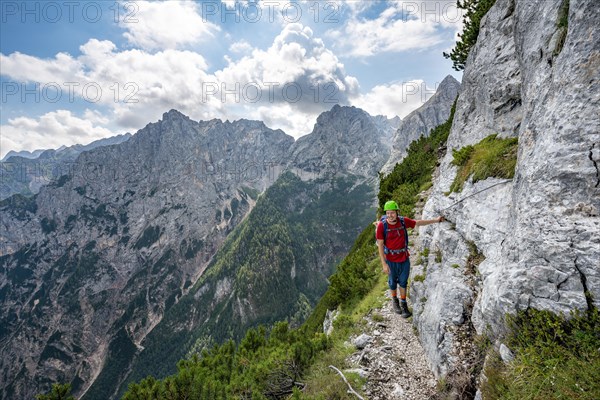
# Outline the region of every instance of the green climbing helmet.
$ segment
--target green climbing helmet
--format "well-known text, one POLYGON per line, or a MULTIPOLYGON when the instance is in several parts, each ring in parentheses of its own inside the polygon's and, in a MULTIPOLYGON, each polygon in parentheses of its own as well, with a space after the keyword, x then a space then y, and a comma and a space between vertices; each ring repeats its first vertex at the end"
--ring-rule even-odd
POLYGON ((400 209, 395 201, 387 201, 384 206, 384 211, 393 210, 393 211, 397 211, 400 209))

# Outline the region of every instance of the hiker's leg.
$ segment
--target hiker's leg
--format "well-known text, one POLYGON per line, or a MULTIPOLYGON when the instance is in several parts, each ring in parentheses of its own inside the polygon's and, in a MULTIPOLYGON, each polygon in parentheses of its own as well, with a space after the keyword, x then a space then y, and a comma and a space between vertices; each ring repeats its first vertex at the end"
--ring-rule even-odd
POLYGON ((391 262, 386 260, 389 267, 390 273, 388 279, 388 284, 389 284, 392 303, 392 307, 393 311, 399 314, 402 312, 399 301, 397 297, 397 286, 398 282, 399 264, 391 262))
POLYGON ((399 290, 400 294, 400 298, 402 299, 406 299, 406 288, 399 287, 401 288, 399 290))
POLYGON ((393 265, 395 264, 389 261, 387 259, 386 262, 387 263, 389 268, 388 283, 390 291, 390 293, 392 297, 396 297, 397 293, 398 271, 398 269, 393 265))
POLYGON ((399 275, 400 297, 402 300, 406 300, 406 290, 408 282, 410 271, 410 260, 407 258, 404 262, 400 263, 400 270, 398 274, 399 275))
POLYGON ((410 270, 410 260, 406 259, 404 262, 400 263, 399 268, 400 269, 399 274, 400 295, 401 299, 399 303, 401 310, 401 314, 403 318, 407 318, 411 316, 406 300, 406 289, 408 281, 410 270))

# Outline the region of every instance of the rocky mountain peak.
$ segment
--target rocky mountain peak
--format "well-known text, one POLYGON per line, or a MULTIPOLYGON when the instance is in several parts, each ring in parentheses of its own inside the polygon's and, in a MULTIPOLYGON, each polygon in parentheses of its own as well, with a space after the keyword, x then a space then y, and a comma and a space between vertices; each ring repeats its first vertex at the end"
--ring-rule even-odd
POLYGON ((163 121, 179 120, 182 119, 189 120, 190 118, 179 111, 175 109, 172 109, 167 112, 163 113, 162 120, 163 121))
POLYGON ((432 98, 433 103, 437 103, 447 101, 453 102, 456 98, 460 89, 461 84, 451 75, 447 75, 438 86, 436 92, 432 98))
POLYGON ((388 118, 384 115, 379 115, 372 117, 375 124, 385 133, 384 140, 384 144, 389 144, 391 147, 391 140, 393 136, 400 126, 401 126, 402 122, 401 118, 398 115, 392 118, 388 118))
POLYGON ((335 105, 330 111, 322 113, 318 118, 313 130, 310 134, 298 139, 291 150, 291 168, 297 168, 302 171, 300 175, 307 173, 312 174, 335 174, 341 171, 347 172, 366 177, 374 177, 389 155, 389 149, 384 140, 387 134, 381 125, 377 124, 374 118, 364 111, 355 107, 335 105))
POLYGON ((411 142, 422 136, 428 136, 431 130, 445 122, 450 114, 451 108, 458 95, 460 87, 460 84, 452 75, 447 75, 438 86, 435 94, 422 106, 405 117, 400 126, 393 136, 391 155, 380 171, 388 174, 393 168, 396 163, 400 162, 405 157, 408 146, 411 142))
POLYGON ((439 86, 439 88, 443 88, 449 86, 460 86, 460 82, 457 80, 451 75, 447 75, 442 81, 439 86))

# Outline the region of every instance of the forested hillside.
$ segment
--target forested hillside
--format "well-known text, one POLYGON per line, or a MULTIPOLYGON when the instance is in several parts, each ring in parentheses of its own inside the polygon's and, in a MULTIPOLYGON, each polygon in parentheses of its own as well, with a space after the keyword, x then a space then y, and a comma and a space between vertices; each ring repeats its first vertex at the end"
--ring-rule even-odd
POLYGON ((352 228, 358 220, 365 226, 372 218, 373 211, 367 212, 373 189, 363 184, 356 184, 356 178, 351 177, 304 182, 292 173, 286 173, 258 199, 256 206, 250 215, 230 236, 200 280, 166 315, 163 322, 150 334, 144 346, 153 351, 143 352, 133 367, 134 372, 128 381, 135 381, 150 375, 166 375, 172 372, 179 359, 226 340, 233 340, 237 343, 244 336, 247 329, 262 324, 270 326, 278 320, 287 319, 290 325, 297 326, 306 319, 319 297, 325 291, 330 270, 342 259, 344 243, 352 242, 360 232, 352 228))

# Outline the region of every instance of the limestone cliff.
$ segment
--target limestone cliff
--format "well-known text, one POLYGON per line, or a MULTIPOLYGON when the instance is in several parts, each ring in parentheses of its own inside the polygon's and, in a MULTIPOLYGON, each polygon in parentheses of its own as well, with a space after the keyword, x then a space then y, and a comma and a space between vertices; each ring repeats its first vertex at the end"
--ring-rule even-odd
POLYGON ((502 338, 505 314, 529 308, 550 310, 558 313, 600 305, 600 182, 598 168, 600 157, 599 79, 600 63, 600 32, 597 28, 600 12, 596 0, 570 0, 566 38, 557 23, 564 0, 498 0, 483 20, 478 39, 468 58, 446 154, 442 161, 424 212, 425 219, 442 213, 449 222, 422 228, 420 234, 424 246, 430 249, 426 273, 422 266, 414 267, 412 274, 426 274, 424 282, 414 282, 411 292, 414 308, 414 320, 432 367, 437 376, 445 375, 461 365, 459 331, 468 325, 494 339, 502 338), (514 179, 489 178, 475 183, 467 181, 462 192, 446 195, 457 173, 452 151, 475 144, 494 132, 501 138, 518 137, 518 153, 514 179), (485 259, 471 272, 465 264, 476 248, 485 259))
POLYGON ((391 139, 392 148, 390 157, 382 169, 382 172, 387 173, 391 172, 397 162, 406 156, 407 150, 411 142, 418 139, 422 136, 428 136, 431 130, 445 122, 449 117, 452 105, 458 94, 460 87, 460 83, 449 74, 439 85, 435 94, 424 104, 416 110, 407 115, 399 124, 398 128, 391 139))

